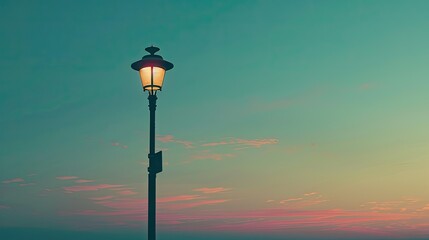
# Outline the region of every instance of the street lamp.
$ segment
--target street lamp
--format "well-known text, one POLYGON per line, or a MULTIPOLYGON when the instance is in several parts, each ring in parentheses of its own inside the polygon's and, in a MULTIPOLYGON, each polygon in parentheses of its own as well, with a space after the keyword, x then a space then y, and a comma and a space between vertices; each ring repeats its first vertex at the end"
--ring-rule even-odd
POLYGON ((162 151, 155 153, 155 118, 156 102, 157 98, 156 93, 162 89, 165 72, 173 68, 173 64, 165 60, 159 55, 154 54, 160 50, 158 47, 151 46, 144 49, 151 54, 142 57, 142 59, 131 64, 131 68, 139 72, 143 89, 149 93, 148 100, 149 100, 150 120, 149 152, 148 156, 149 160, 148 175, 148 240, 156 240, 156 174, 162 171, 162 151))

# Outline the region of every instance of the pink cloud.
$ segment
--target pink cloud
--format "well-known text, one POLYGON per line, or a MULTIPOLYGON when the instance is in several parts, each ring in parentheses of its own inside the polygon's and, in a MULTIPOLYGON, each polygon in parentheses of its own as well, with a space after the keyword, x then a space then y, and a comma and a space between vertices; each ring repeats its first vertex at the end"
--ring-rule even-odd
POLYGON ((299 201, 304 199, 302 198, 291 198, 289 199, 281 200, 280 202, 281 204, 286 203, 292 201, 299 201))
POLYGON ((117 192, 121 195, 134 195, 138 193, 130 190, 125 190, 123 191, 122 191, 117 192))
POLYGON ((429 210, 429 204, 421 199, 409 197, 405 197, 399 200, 385 201, 372 201, 361 205, 361 207, 377 212, 403 213, 421 213, 425 211, 429 210))
MULTIPOLYGON (((201 230, 209 230, 249 232, 259 232, 288 231, 288 229, 305 228, 318 228, 322 227, 326 229, 340 227, 344 229, 357 229, 366 225, 379 223, 384 224, 408 219, 412 216, 400 214, 382 214, 371 212, 366 212, 346 211, 338 209, 326 210, 308 210, 302 211, 279 209, 266 209, 266 210, 231 212, 224 212, 217 215, 204 215, 205 219, 240 219, 240 221, 228 221, 228 225, 221 222, 214 224, 207 224, 204 226, 199 226, 201 230)), ((374 232, 382 233, 383 231, 379 229, 374 232)))
POLYGON ((202 144, 202 146, 213 146, 224 145, 231 144, 231 142, 221 141, 219 142, 213 142, 202 144))
MULTIPOLYGON (((367 235, 372 236, 384 236, 393 237, 402 232, 415 234, 412 236, 425 236, 429 233, 427 221, 429 217, 428 211, 386 212, 374 211, 370 209, 361 211, 350 211, 339 209, 327 209, 317 210, 304 208, 326 201, 319 193, 311 192, 297 197, 284 199, 284 203, 275 208, 233 211, 219 208, 214 211, 195 209, 191 208, 215 205, 229 202, 225 199, 209 199, 199 195, 181 195, 158 198, 158 220, 161 228, 185 231, 219 231, 255 233, 276 233, 288 234, 310 232, 319 234, 321 230, 325 236, 346 236, 350 237, 367 235)), ((130 227, 138 227, 141 221, 146 221, 147 199, 121 198, 113 199, 104 199, 94 200, 97 205, 102 206, 105 211, 85 210, 72 213, 90 216, 109 216, 103 220, 110 222, 119 222, 123 225, 130 227)), ((405 199, 400 201, 411 204, 422 203, 415 199, 405 199)), ((204 193, 216 188, 196 188, 204 193)), ((424 203, 421 207, 416 209, 424 209, 428 203, 424 203)), ((274 206, 274 200, 267 200, 273 204, 265 206, 274 206)), ((378 203, 373 201, 368 207, 378 203)), ((401 204, 397 207, 408 207, 401 204)))
POLYGON ((111 199, 115 197, 111 196, 103 196, 101 197, 94 197, 89 199, 96 201, 101 201, 111 199))
MULTIPOLYGON (((341 234, 345 236, 361 236, 365 233, 369 236, 398 236, 397 232, 406 231, 423 236, 429 232, 427 228, 428 224, 423 222, 413 224, 412 222, 420 219, 424 221, 423 215, 412 213, 391 213, 368 211, 350 211, 339 209, 313 210, 303 210, 280 208, 273 208, 256 210, 228 211, 219 209, 215 211, 193 211, 192 208, 226 203, 227 199, 202 199, 197 195, 181 195, 162 198, 159 204, 158 219, 160 228, 187 231, 213 231, 269 233, 302 233, 302 229, 315 233, 322 229, 325 236, 337 236, 341 234)), ((136 222, 146 221, 146 216, 147 199, 140 199, 124 198, 113 201, 105 200, 95 202, 100 205, 112 209, 108 211, 85 210, 72 213, 81 215, 94 216, 107 216, 106 221, 118 221, 129 227, 136 226, 136 222)), ((313 194, 309 198, 319 198, 313 194)), ((298 202, 303 200, 295 200, 298 202)))
POLYGON ((269 145, 276 144, 278 143, 278 139, 273 138, 261 139, 248 139, 234 138, 229 139, 231 140, 216 142, 211 142, 200 145, 206 147, 224 145, 234 145, 239 147, 236 149, 241 149, 245 148, 250 147, 258 148, 264 145, 269 145))
POLYGON ((118 198, 120 199, 103 201, 95 202, 99 205, 110 208, 114 209, 123 210, 139 210, 144 209, 147 205, 147 199, 127 198, 118 198))
POLYGON ((321 204, 327 202, 327 200, 321 199, 307 199, 305 200, 286 201, 281 201, 280 203, 284 205, 285 208, 290 209, 300 209, 312 206, 321 204))
POLYGON ((110 190, 121 191, 127 190, 131 190, 134 188, 124 187, 115 188, 117 187, 113 188, 110 190))
POLYGON ((250 147, 254 147, 258 148, 264 145, 275 144, 279 143, 278 142, 278 140, 273 138, 269 138, 271 139, 258 139, 252 140, 240 139, 236 139, 236 140, 239 145, 250 146, 250 147))
POLYGON ((20 178, 13 178, 15 179, 11 179, 2 181, 2 183, 6 184, 13 183, 24 182, 24 179, 20 178))
POLYGON ((68 192, 72 192, 89 191, 95 191, 103 189, 108 189, 120 187, 125 186, 123 185, 118 185, 104 184, 101 184, 97 185, 87 185, 83 186, 81 185, 68 187, 64 187, 63 189, 68 192))
MULTIPOLYGON (((79 212, 76 214, 85 215, 136 215, 146 213, 147 199, 133 199, 130 198, 126 199, 119 199, 115 201, 96 201, 97 204, 110 208, 114 209, 114 211, 105 212, 87 211, 83 212, 79 212)), ((196 199, 198 199, 194 197, 190 197, 185 196, 178 196, 166 198, 165 200, 157 201, 159 210, 179 210, 192 208, 202 206, 209 205, 213 205, 223 203, 229 201, 224 199, 209 200, 191 201, 196 199)))
POLYGON ((312 206, 321 204, 322 203, 327 202, 327 200, 323 198, 324 197, 316 192, 309 192, 311 193, 306 193, 299 197, 296 197, 285 199, 278 202, 285 208, 288 209, 301 209, 312 206))
POLYGON ((200 154, 199 154, 192 156, 192 159, 197 160, 204 160, 209 159, 218 161, 222 160, 226 158, 232 157, 235 155, 231 154, 227 154, 213 153, 202 153, 200 154))
POLYGON ((178 140, 176 139, 171 135, 165 135, 163 136, 157 136, 157 140, 166 143, 171 142, 181 144, 186 148, 191 148, 193 147, 193 143, 189 141, 182 140, 178 140))
POLYGON ((76 176, 58 176, 60 177, 56 177, 56 179, 61 180, 71 180, 79 178, 76 176))
POLYGON ((165 143, 168 142, 172 142, 174 138, 172 135, 165 135, 163 136, 159 136, 158 135, 157 140, 165 143))
MULTIPOLYGON (((147 199, 125 198, 120 198, 122 199, 118 199, 115 201, 105 201, 99 202, 97 203, 103 206, 118 209, 139 209, 146 205, 147 203, 147 199)), ((165 197, 157 199, 157 203, 161 204, 177 202, 184 201, 189 201, 199 199, 202 197, 198 195, 179 195, 177 196, 165 197)))
MULTIPOLYGON (((158 220, 161 228, 178 229, 188 231, 216 231, 239 232, 250 232, 261 233, 265 232, 276 233, 291 233, 298 229, 306 229, 312 231, 323 228, 325 234, 338 234, 338 232, 344 232, 346 236, 350 236, 350 233, 363 234, 368 234, 374 236, 395 236, 395 234, 387 231, 393 226, 397 227, 402 226, 405 230, 409 227, 417 227, 421 229, 427 228, 427 224, 414 225, 410 226, 403 226, 404 221, 412 219, 416 217, 415 215, 405 214, 380 213, 372 212, 349 211, 338 209, 316 210, 289 210, 277 208, 245 211, 192 211, 188 209, 200 206, 219 204, 227 202, 224 198, 215 200, 204 200, 193 202, 175 202, 171 204, 159 204, 158 220)), ((127 225, 146 220, 146 207, 147 201, 142 199, 127 199, 128 204, 119 204, 113 205, 100 202, 103 206, 114 207, 114 211, 100 212, 93 210, 87 210, 79 211, 73 214, 93 216, 110 216, 112 221, 119 221, 127 223, 127 225)), ((124 203, 124 200, 115 203, 124 203)), ((412 229, 416 232, 419 229, 412 229)))
POLYGON ((216 200, 205 200, 194 202, 179 203, 167 205, 164 206, 164 208, 174 210, 186 209, 191 208, 207 205, 211 205, 223 203, 229 201, 225 199, 218 199, 216 200))
POLYGON ((421 210, 424 211, 429 211, 429 204, 428 204, 424 206, 421 210))
POLYGON ((4 205, 0 205, 0 209, 8 209, 11 207, 4 205))
POLYGON ((193 200, 201 198, 201 196, 197 195, 177 195, 179 196, 166 197, 157 199, 157 202, 160 203, 173 202, 182 201, 186 201, 193 200))
POLYGON ((308 193, 305 193, 304 196, 310 196, 318 194, 317 192, 312 192, 308 193))
POLYGON ((201 192, 206 194, 217 193, 224 192, 230 190, 229 188, 217 187, 215 188, 201 188, 193 189, 193 191, 201 192))
POLYGON ((134 210, 120 210, 104 212, 93 210, 84 210, 78 211, 72 214, 80 215, 95 216, 114 216, 133 215, 146 213, 145 209, 143 208, 142 208, 138 211, 134 210))
POLYGON ((85 183, 94 182, 94 180, 90 180, 80 179, 73 182, 78 183, 85 183))
POLYGON ((129 147, 126 145, 124 145, 118 142, 112 142, 111 145, 113 146, 120 147, 124 149, 127 149, 129 147))

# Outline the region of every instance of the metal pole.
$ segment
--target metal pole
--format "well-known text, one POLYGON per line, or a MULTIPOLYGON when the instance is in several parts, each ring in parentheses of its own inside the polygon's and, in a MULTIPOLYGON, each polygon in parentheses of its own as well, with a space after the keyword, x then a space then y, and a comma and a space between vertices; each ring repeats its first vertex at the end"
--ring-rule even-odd
POLYGON ((149 100, 150 120, 150 138, 149 153, 148 158, 149 156, 148 181, 148 240, 156 240, 156 173, 153 168, 155 159, 155 116, 157 95, 149 95, 148 100, 149 100))

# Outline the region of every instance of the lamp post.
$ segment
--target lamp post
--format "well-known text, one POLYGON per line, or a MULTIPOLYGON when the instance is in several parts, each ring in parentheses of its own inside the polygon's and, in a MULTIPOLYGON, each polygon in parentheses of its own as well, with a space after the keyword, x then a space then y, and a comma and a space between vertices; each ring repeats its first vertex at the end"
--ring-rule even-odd
POLYGON ((156 174, 162 171, 162 151, 155 153, 155 120, 156 102, 157 98, 156 93, 162 89, 165 72, 173 68, 173 64, 165 60, 159 55, 154 54, 160 50, 158 47, 151 46, 144 49, 151 54, 142 57, 142 59, 135 62, 131 65, 131 68, 139 72, 143 89, 143 91, 148 91, 149 95, 148 98, 149 102, 150 118, 149 155, 148 156, 149 160, 148 175, 148 240, 156 240, 156 174))

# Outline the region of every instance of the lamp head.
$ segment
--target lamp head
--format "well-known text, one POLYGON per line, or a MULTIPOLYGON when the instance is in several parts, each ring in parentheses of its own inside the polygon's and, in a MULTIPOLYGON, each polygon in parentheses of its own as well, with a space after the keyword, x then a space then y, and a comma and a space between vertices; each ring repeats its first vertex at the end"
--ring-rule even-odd
POLYGON ((154 54, 160 50, 160 48, 153 46, 151 46, 144 49, 150 54, 142 57, 142 59, 135 62, 131 65, 132 69, 139 71, 140 76, 142 85, 144 91, 148 91, 150 95, 155 95, 157 91, 162 89, 165 72, 173 68, 173 64, 163 59, 160 55, 154 54))

